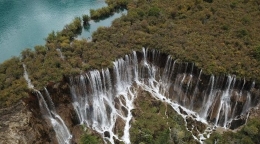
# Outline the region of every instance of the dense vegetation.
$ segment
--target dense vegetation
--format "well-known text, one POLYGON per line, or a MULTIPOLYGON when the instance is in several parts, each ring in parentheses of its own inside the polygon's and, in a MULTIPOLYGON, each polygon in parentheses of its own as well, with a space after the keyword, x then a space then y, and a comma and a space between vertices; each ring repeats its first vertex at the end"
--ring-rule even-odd
POLYGON ((91 9, 90 11, 91 19, 95 20, 99 20, 100 19, 105 18, 111 15, 116 11, 120 9, 126 8, 128 3, 128 0, 115 0, 117 1, 111 0, 106 0, 106 2, 108 5, 109 6, 105 7, 95 10, 91 9))
POLYGON ((23 75, 23 67, 21 63, 20 62, 19 58, 15 57, 14 57, 9 60, 8 60, 1 64, 0 69, 0 107, 9 106, 10 106, 22 98, 28 96, 28 92, 26 82, 24 78, 22 77, 23 75))
POLYGON ((136 100, 135 99, 135 104, 136 108, 133 112, 134 119, 133 120, 130 131, 131 143, 136 144, 162 144, 185 143, 189 143, 194 144, 199 143, 192 137, 191 133, 186 130, 185 123, 182 117, 175 112, 172 107, 163 102, 157 100, 153 98, 148 92, 144 91, 140 91, 136 100))
MULTIPOLYGON (((30 49, 24 50, 21 54, 21 58, 14 57, 4 62, 0 66, 0 107, 5 107, 10 105, 27 96, 29 91, 23 76, 23 68, 22 63, 26 65, 30 78, 37 89, 41 89, 49 83, 61 81, 65 77, 76 75, 85 71, 93 69, 99 69, 112 66, 112 61, 121 56, 134 50, 139 50, 143 47, 159 50, 181 60, 194 62, 198 67, 202 68, 205 73, 212 74, 235 74, 239 77, 244 77, 247 79, 254 79, 260 82, 260 27, 259 23, 260 19, 260 2, 256 0, 185 0, 107 0, 108 7, 97 10, 91 10, 90 18, 94 20, 110 15, 118 9, 123 7, 127 8, 128 13, 120 18, 115 20, 111 27, 102 27, 92 34, 92 41, 84 40, 77 40, 76 37, 82 30, 82 23, 81 18, 77 17, 73 22, 65 26, 63 30, 58 32, 51 32, 46 39, 46 44, 43 46, 35 46, 34 50, 30 49)), ((133 127, 139 127, 143 130, 140 132, 132 128, 131 133, 137 134, 132 141, 139 143, 143 142, 148 143, 155 138, 158 143, 168 139, 168 134, 172 134, 162 126, 156 126, 152 129, 145 129, 146 125, 141 121, 149 116, 143 115, 138 117, 136 123, 133 123, 133 127), (157 132, 160 127, 165 130, 157 132)), ((251 142, 258 143, 259 131, 259 124, 253 121, 253 127, 250 122, 238 133, 234 133, 228 132, 224 135, 213 134, 212 138, 208 140, 209 143, 217 139, 221 141, 233 139, 231 140, 242 142, 251 142), (244 139, 238 139, 242 134, 244 139)), ((190 140, 190 135, 184 131, 175 137, 182 138, 186 141, 190 140)), ((178 133, 182 126, 177 127, 174 122, 173 124, 178 133)), ((83 17, 85 21, 89 21, 89 17, 83 17)), ((147 104, 139 104, 145 108, 147 104)), ((153 123, 148 123, 150 128, 153 123)), ((85 139, 90 139, 87 135, 85 139)))
MULTIPOLYGON (((82 31, 81 18, 77 17, 71 24, 66 25, 62 31, 58 32, 53 32, 48 35, 45 46, 35 46, 35 50, 27 49, 21 53, 21 62, 16 58, 9 60, 0 66, 4 68, 5 63, 14 63, 6 65, 9 67, 20 67, 14 70, 19 71, 14 78, 12 71, 1 71, 1 99, 7 99, 11 97, 4 93, 11 93, 13 79, 18 79, 23 76, 22 67, 22 63, 26 64, 31 79, 34 85, 39 89, 51 82, 61 81, 63 77, 77 74, 90 69, 98 69, 112 65, 111 61, 133 50, 139 50, 143 47, 157 49, 184 61, 191 61, 201 68, 207 73, 220 74, 225 74, 229 73, 250 79, 260 80, 260 58, 259 54, 260 42, 260 27, 258 23, 260 20, 259 2, 256 0, 242 0, 222 1, 218 0, 210 1, 197 0, 195 1, 189 0, 184 2, 179 0, 165 0, 161 1, 157 0, 150 1, 142 0, 133 0, 129 1, 121 0, 112 1, 108 0, 108 7, 112 7, 114 12, 118 8, 126 7, 129 13, 114 21, 111 27, 102 27, 92 34, 92 41, 82 40, 75 40, 75 37, 82 31)), ((13 103, 14 102, 27 94, 21 96, 18 89, 16 100, 12 99, 13 103)), ((97 13, 103 13, 100 9, 93 12, 97 13)), ((98 14, 101 19, 103 14, 98 14)))
POLYGON ((80 140, 80 144, 99 144, 103 143, 103 140, 99 137, 96 135, 85 132, 82 136, 80 140))
POLYGON ((246 144, 256 144, 260 143, 260 122, 258 118, 254 118, 250 120, 249 120, 245 126, 240 130, 238 132, 234 132, 228 131, 221 134, 218 132, 214 132, 211 136, 211 137, 204 142, 207 144, 211 144, 216 142, 222 144, 233 144, 237 143, 246 144))

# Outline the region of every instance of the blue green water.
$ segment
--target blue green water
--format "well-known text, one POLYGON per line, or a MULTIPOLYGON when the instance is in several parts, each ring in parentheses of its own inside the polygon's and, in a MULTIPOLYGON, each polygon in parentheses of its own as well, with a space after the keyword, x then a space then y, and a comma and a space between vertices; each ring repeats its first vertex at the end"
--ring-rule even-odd
MULTIPOLYGON (((96 9, 101 7, 106 6, 105 0, 0 0, 0 63, 9 58, 13 56, 18 56, 23 49, 28 48, 32 48, 36 45, 44 45, 45 41, 44 40, 51 31, 57 31, 61 30, 64 26, 72 21, 74 17, 79 16, 81 17, 84 14, 89 14, 89 9, 96 9)), ((100 26, 109 26, 112 20, 120 16, 122 14, 116 14, 109 18, 104 20, 97 23, 93 21, 90 22, 91 25, 89 30, 83 30, 82 37, 90 37, 92 32, 100 26)))

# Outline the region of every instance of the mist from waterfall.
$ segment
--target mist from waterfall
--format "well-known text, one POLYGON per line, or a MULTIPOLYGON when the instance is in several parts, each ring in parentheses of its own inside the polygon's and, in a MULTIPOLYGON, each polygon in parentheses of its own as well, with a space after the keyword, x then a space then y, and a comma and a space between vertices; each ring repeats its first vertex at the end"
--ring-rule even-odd
MULTIPOLYGON (((205 76, 200 69, 196 68, 193 63, 184 63, 176 61, 170 56, 162 55, 159 51, 143 49, 143 53, 138 53, 134 51, 130 54, 113 62, 113 69, 103 69, 100 71, 96 70, 90 71, 79 76, 70 78, 70 89, 73 102, 73 106, 77 114, 80 123, 98 132, 105 140, 115 144, 115 139, 124 143, 129 144, 130 140, 129 130, 131 126, 131 122, 132 116, 131 111, 134 107, 134 101, 138 88, 150 92, 153 97, 168 104, 186 120, 186 118, 191 118, 213 127, 219 127, 230 128, 232 121, 241 117, 246 116, 249 110, 258 103, 256 96, 251 93, 255 88, 254 82, 250 84, 244 80, 236 78, 234 75, 220 76, 205 76), (119 134, 114 130, 117 122, 124 122, 123 134, 119 134)), ((205 138, 203 135, 210 136, 205 132, 194 138, 201 142, 205 138)))

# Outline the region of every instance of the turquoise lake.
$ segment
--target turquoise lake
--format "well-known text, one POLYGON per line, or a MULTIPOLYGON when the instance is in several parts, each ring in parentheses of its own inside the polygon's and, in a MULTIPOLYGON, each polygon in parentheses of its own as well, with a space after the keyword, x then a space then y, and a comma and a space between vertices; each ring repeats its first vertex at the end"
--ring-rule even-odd
MULTIPOLYGON (((1 63, 9 58, 13 56, 19 56, 20 52, 25 48, 29 48, 33 49, 35 45, 44 45, 45 41, 44 40, 48 35, 52 31, 58 31, 62 29, 65 25, 71 22, 77 16, 81 17, 84 14, 89 14, 89 9, 95 9, 100 8, 106 5, 105 0, 39 0, 0 0, 0 62, 1 63)), ((117 13, 112 16, 104 20, 97 22, 91 21, 89 30, 83 30, 82 34, 78 37, 83 37, 87 38, 91 37, 91 33, 96 30, 100 26, 110 26, 112 21, 116 18, 121 16, 123 13, 117 13)))

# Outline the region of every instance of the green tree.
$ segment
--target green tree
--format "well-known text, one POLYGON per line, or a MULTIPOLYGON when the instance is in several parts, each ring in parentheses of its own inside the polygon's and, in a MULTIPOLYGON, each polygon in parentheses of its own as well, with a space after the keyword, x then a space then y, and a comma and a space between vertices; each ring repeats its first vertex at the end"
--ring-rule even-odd
POLYGON ((153 16, 158 17, 160 14, 160 9, 157 7, 153 7, 149 9, 148 14, 149 16, 153 16))
POLYGON ((256 48, 255 46, 255 50, 254 53, 255 51, 254 55, 256 59, 260 61, 260 46, 259 44, 256 48))
POLYGON ((83 23, 84 25, 89 24, 90 18, 89 16, 84 14, 82 17, 83 21, 83 23))
POLYGON ((85 133, 81 136, 80 143, 81 144, 102 144, 103 143, 101 139, 99 138, 101 137, 97 137, 99 136, 92 134, 88 134, 87 132, 85 133))

